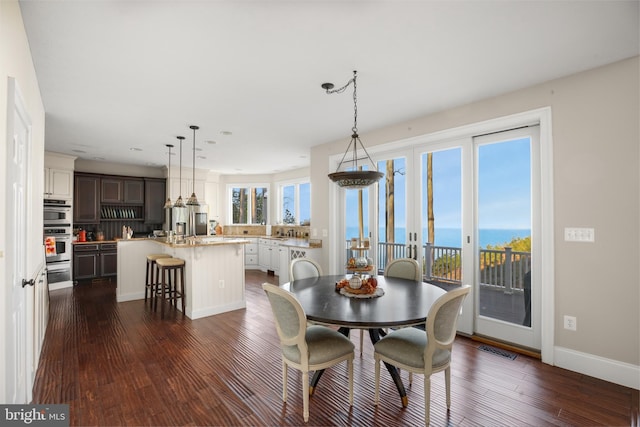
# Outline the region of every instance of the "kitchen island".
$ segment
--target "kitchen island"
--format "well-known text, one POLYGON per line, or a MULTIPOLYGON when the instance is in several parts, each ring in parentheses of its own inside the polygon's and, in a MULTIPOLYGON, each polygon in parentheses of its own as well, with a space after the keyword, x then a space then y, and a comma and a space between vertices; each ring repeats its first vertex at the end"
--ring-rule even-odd
POLYGON ((244 245, 249 241, 242 239, 228 239, 217 241, 204 241, 198 238, 189 238, 183 243, 175 243, 164 238, 118 239, 117 284, 116 296, 118 302, 143 299, 145 292, 146 268, 146 255, 153 253, 165 253, 185 261, 186 316, 192 319, 196 319, 229 311, 245 308, 244 245))

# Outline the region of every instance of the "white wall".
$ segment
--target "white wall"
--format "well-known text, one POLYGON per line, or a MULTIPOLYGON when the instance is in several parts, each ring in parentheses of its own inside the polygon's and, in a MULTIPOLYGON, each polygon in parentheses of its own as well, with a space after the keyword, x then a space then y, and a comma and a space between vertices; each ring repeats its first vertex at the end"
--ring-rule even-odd
MULTIPOLYGON (((590 355, 619 363, 637 374, 640 363, 640 317, 638 308, 640 300, 639 248, 640 234, 639 210, 640 190, 639 165, 640 115, 639 58, 630 59, 507 94, 360 135, 367 147, 440 131, 548 106, 552 108, 554 174, 555 274, 555 346, 559 349, 568 349, 583 355, 590 355), (579 244, 563 241, 564 227, 595 227, 596 241, 592 244, 579 244), (574 332, 564 330, 562 320, 564 314, 578 317, 578 330, 574 332)), ((312 201, 314 207, 313 228, 329 228, 329 212, 327 203, 330 182, 327 177, 329 170, 328 156, 343 153, 347 141, 343 140, 314 147, 311 152, 312 201)), ((324 251, 323 268, 328 266, 328 253, 324 251)))
POLYGON ((78 172, 113 175, 155 178, 164 178, 166 174, 166 167, 163 166, 157 167, 123 164, 100 161, 81 159, 77 159, 75 162, 75 171, 78 172))

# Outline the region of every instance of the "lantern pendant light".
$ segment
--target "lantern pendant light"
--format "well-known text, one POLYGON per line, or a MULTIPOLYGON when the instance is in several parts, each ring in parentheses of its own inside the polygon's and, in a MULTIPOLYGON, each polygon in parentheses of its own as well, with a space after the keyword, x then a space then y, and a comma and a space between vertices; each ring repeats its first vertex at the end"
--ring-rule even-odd
MULTIPOLYGON (((174 146, 171 144, 166 144, 166 147, 168 147, 169 151, 168 176, 169 185, 170 185, 171 181, 171 150, 174 146)), ((166 202, 164 206, 164 209, 169 209, 173 207, 173 205, 171 201, 170 194, 169 194, 167 198, 166 202)))
POLYGON ((377 166, 369 155, 361 141, 358 134, 357 123, 357 85, 356 81, 357 75, 357 71, 353 71, 353 78, 347 84, 340 88, 333 90, 334 85, 331 83, 325 83, 320 86, 328 93, 326 94, 341 93, 353 82, 354 119, 351 140, 335 172, 328 175, 331 180, 343 188, 352 189, 360 189, 365 188, 379 181, 385 175, 377 170, 377 166), (358 165, 358 143, 373 167, 371 170, 363 170, 361 165, 358 165), (347 155, 351 151, 351 160, 346 162, 351 164, 351 169, 340 171, 347 155))
POLYGON ((189 206, 198 206, 200 205, 196 196, 195 191, 195 142, 196 144, 195 135, 196 131, 200 128, 194 124, 189 127, 193 130, 193 152, 192 175, 192 190, 193 188, 192 194, 188 200, 186 204, 189 206))
POLYGON ((174 206, 175 207, 185 207, 185 205, 181 196, 182 186, 181 188, 182 182, 182 143, 185 138, 184 136, 178 136, 177 138, 180 142, 180 165, 179 172, 180 170, 179 181, 179 185, 180 189, 179 194, 180 194, 174 206))

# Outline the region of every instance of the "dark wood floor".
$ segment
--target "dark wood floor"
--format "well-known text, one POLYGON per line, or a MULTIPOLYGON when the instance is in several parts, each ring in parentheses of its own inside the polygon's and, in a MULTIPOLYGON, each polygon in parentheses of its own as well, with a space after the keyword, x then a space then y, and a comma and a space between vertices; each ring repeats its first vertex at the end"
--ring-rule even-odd
MULTIPOLYGON (((70 405, 71 425, 132 425, 165 426, 190 425, 223 426, 303 426, 300 374, 290 370, 288 403, 281 402, 281 362, 278 341, 269 306, 260 285, 265 281, 275 282, 274 277, 258 272, 247 272, 246 288, 247 308, 194 321, 171 314, 163 321, 140 300, 116 304, 114 284, 93 284, 51 292, 51 315, 34 388, 34 404, 66 403, 70 405)), ((545 425, 604 426, 638 426, 638 391, 544 364, 535 358, 519 355, 513 360, 477 349, 480 343, 459 336, 454 346, 452 369, 452 404, 450 413, 446 412, 443 373, 436 374, 432 379, 431 421, 433 425, 460 426, 541 426, 545 425)), ((365 340, 365 354, 354 363, 354 406, 349 408, 345 364, 326 372, 310 400, 309 426, 349 425, 354 426, 415 426, 423 424, 424 408, 422 379, 417 375, 409 388, 406 373, 402 375, 408 390, 409 406, 403 409, 391 379, 384 371, 381 380, 381 407, 372 405, 374 368, 371 343, 365 340)))

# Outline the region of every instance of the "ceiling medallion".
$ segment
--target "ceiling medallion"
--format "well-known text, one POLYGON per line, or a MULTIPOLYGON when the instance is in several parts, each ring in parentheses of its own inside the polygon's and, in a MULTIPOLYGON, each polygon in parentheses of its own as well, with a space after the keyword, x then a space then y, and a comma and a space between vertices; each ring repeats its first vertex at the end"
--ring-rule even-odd
POLYGON ((357 71, 353 71, 353 78, 342 87, 334 90, 332 83, 324 83, 320 86, 329 94, 343 92, 353 82, 354 118, 351 140, 335 172, 328 175, 330 179, 341 187, 349 189, 361 189, 369 186, 380 180, 385 175, 381 172, 377 171, 377 167, 369 155, 361 141, 358 134, 357 123, 357 71), (358 165, 358 144, 371 164, 373 168, 372 170, 363 170, 362 165, 358 165), (351 165, 350 170, 340 170, 343 165, 351 165), (345 162, 348 153, 352 152, 351 159, 345 162))

